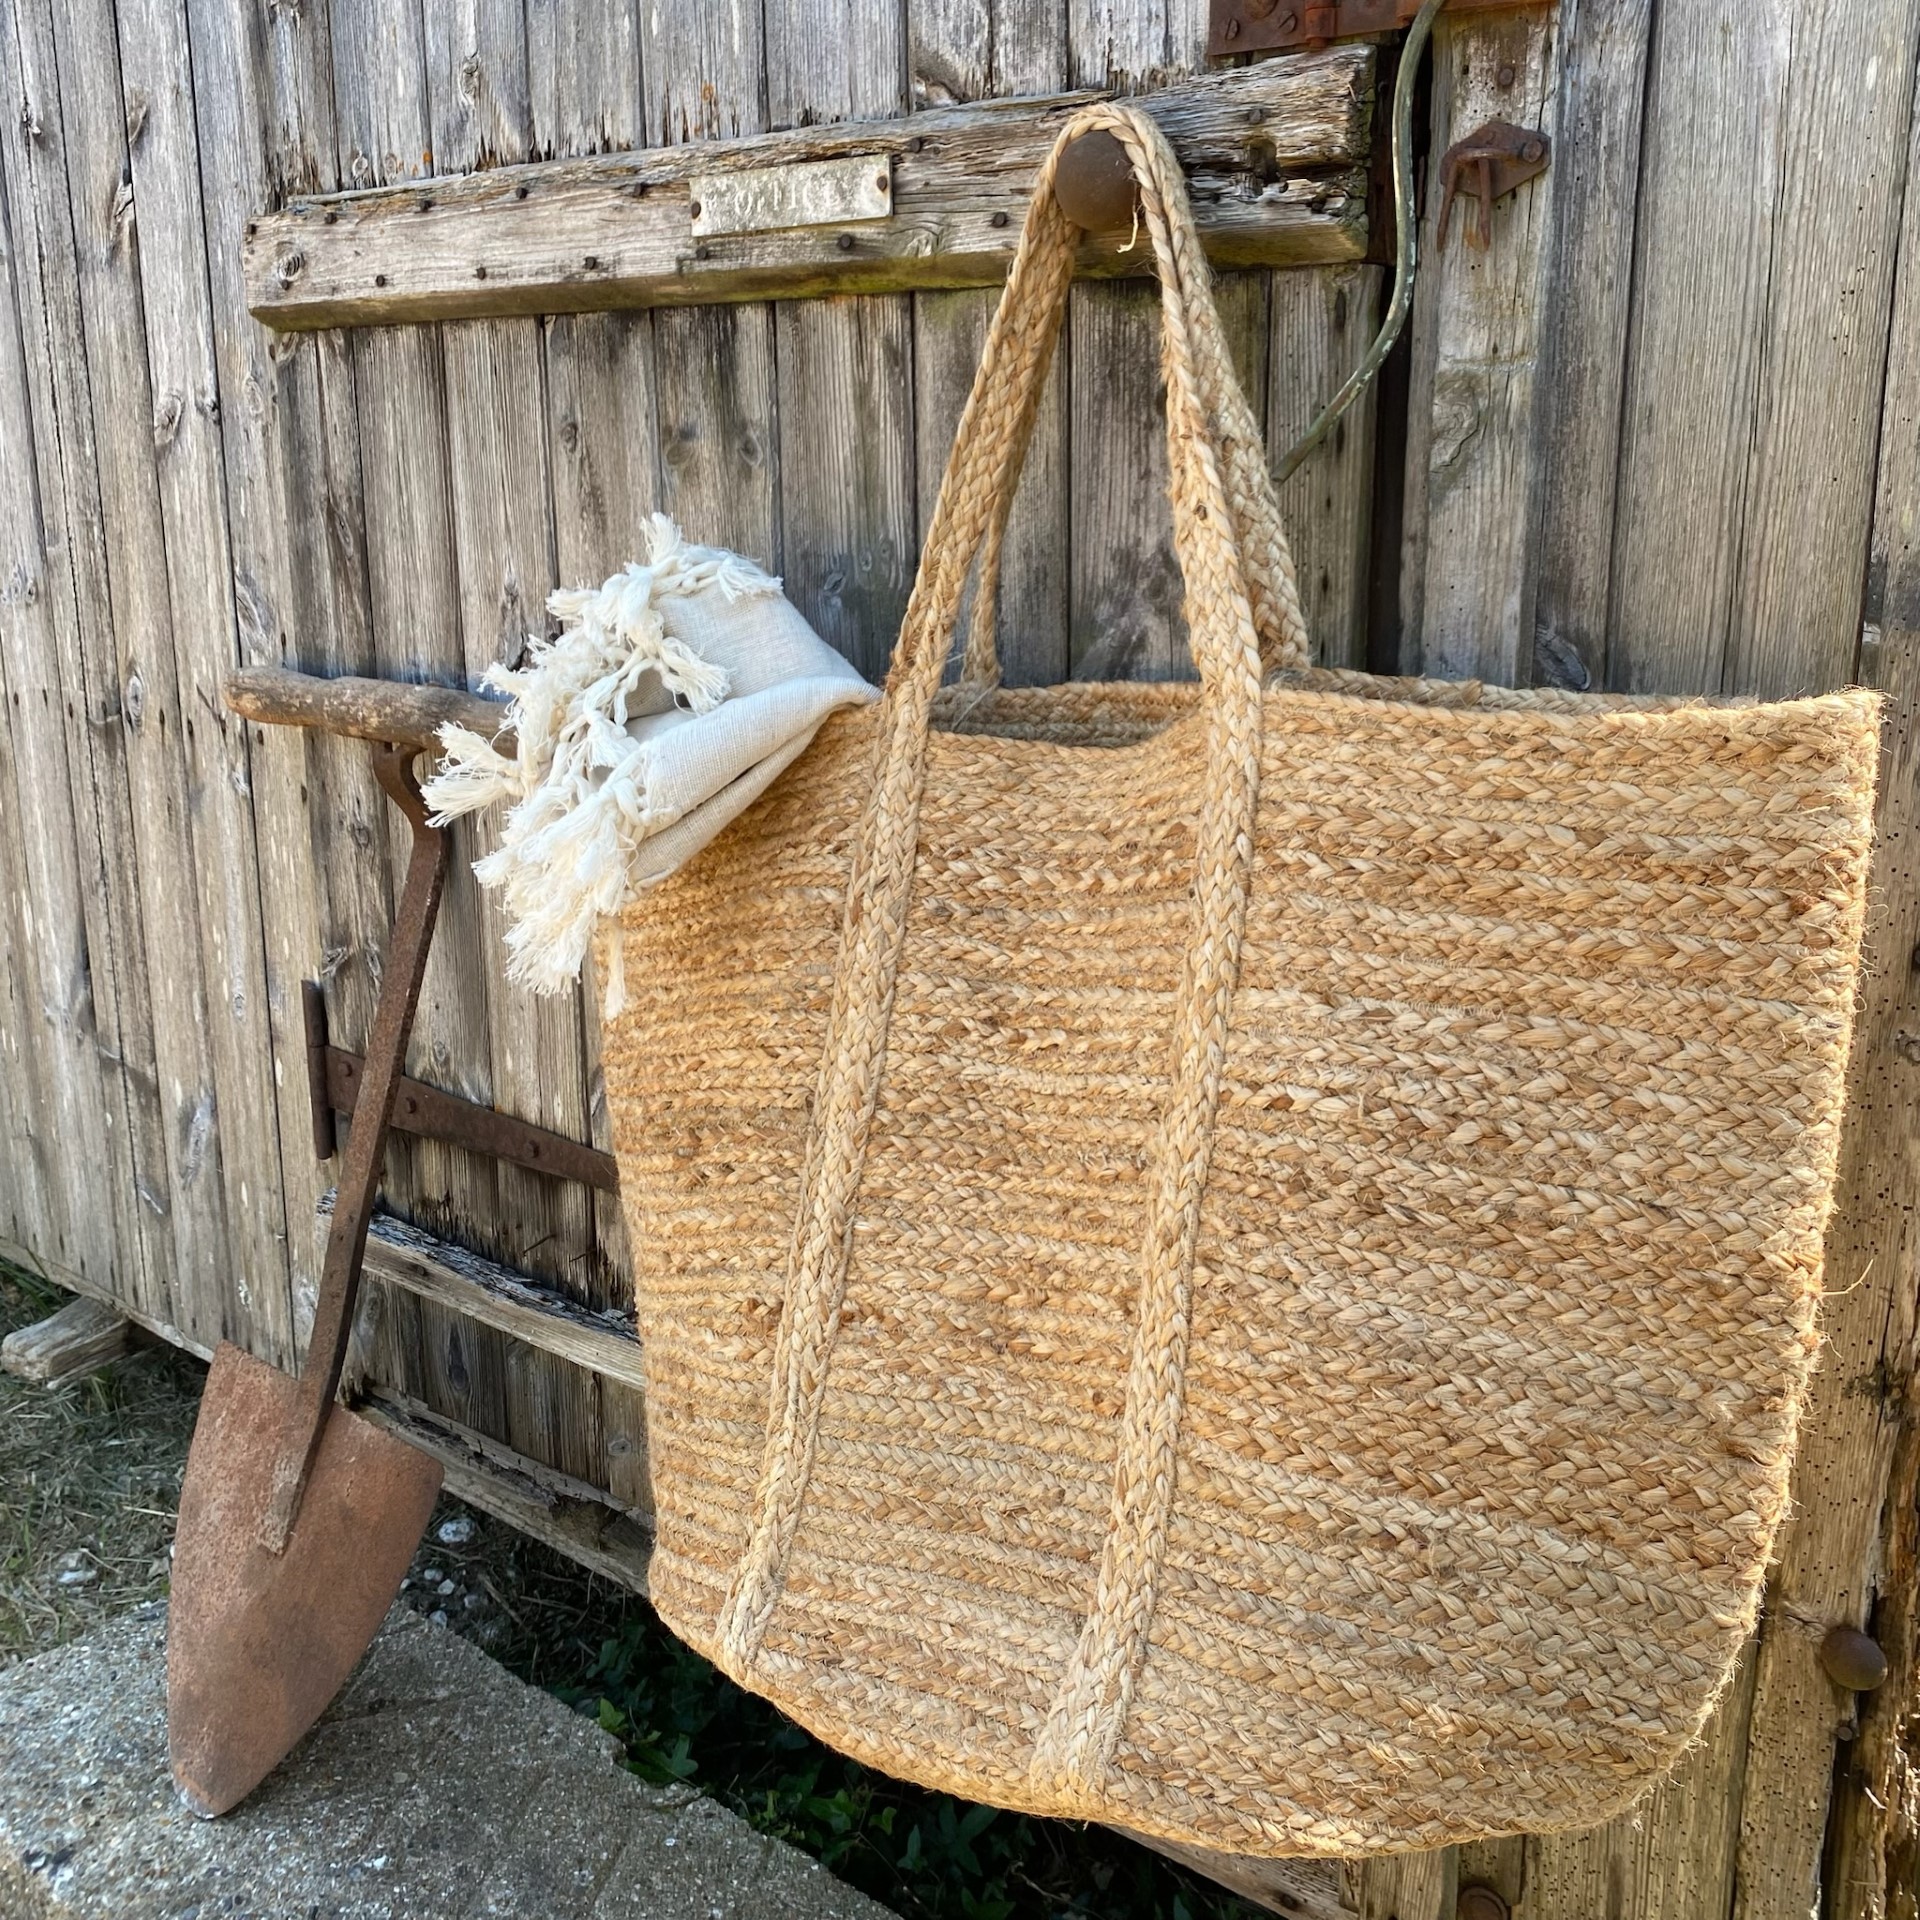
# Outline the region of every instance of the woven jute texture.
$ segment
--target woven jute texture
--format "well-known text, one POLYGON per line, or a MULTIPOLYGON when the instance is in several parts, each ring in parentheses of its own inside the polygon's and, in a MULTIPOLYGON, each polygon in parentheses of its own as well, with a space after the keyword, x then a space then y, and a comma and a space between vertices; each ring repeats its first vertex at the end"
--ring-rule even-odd
POLYGON ((1877 737, 1870 695, 1741 706, 1592 699, 1313 673, 1258 435, 1231 375, 1175 165, 1144 115, 1097 105, 1066 128, 1108 127, 1132 155, 1162 292, 1171 494, 1198 685, 996 689, 990 604, 1001 530, 1067 286, 1073 238, 1043 175, 937 507, 884 702, 836 717, 772 793, 620 922, 633 1004, 605 1035, 605 1069, 636 1256, 658 1526, 652 1597, 679 1634, 830 1741, 878 1767, 971 1797, 1250 1853, 1358 1853, 1594 1822, 1632 1796, 1696 1734, 1754 1618, 1810 1364, 1862 920, 1877 737), (968 575, 979 574, 961 683, 940 688, 968 575))

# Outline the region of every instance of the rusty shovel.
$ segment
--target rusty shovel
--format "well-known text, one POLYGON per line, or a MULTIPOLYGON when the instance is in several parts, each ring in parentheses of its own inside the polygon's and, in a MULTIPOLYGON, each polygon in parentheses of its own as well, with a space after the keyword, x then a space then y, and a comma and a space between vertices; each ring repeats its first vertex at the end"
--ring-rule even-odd
POLYGON ((379 1629, 430 1516, 443 1476, 438 1463, 336 1403, 352 1329, 368 1230, 398 1084, 448 862, 447 834, 431 825, 412 767, 415 747, 383 744, 375 749, 377 778, 413 829, 411 854, 335 1202, 309 1346, 297 1381, 226 1342, 217 1350, 202 1399, 183 1484, 175 1549, 167 1656, 170 1760, 175 1783, 192 1811, 209 1818, 236 1806, 285 1757, 331 1701, 379 1629))

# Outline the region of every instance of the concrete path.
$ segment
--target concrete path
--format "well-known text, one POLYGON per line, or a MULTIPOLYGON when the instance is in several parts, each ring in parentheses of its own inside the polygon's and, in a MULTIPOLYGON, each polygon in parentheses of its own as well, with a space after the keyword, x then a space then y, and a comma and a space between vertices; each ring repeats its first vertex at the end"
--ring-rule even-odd
POLYGON ((892 1920, 886 1910, 840 1883, 809 1859, 686 1789, 654 1790, 617 1767, 618 1743, 449 1632, 398 1608, 342 1697, 292 1758, 241 1809, 217 1822, 196 1821, 175 1800, 165 1760, 164 1608, 147 1606, 90 1638, 0 1673, 0 1916, 12 1920, 614 1920, 892 1920))

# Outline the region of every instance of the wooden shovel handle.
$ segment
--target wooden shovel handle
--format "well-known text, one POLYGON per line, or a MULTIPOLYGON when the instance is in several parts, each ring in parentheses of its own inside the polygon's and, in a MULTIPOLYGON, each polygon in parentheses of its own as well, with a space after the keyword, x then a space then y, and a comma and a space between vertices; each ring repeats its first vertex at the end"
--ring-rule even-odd
POLYGON ((438 728, 452 721, 487 737, 504 755, 515 752, 514 735, 505 728, 506 704, 462 689, 349 676, 326 678, 277 667, 244 667, 228 673, 222 686, 226 706, 252 722, 294 726, 430 751, 438 747, 438 728))

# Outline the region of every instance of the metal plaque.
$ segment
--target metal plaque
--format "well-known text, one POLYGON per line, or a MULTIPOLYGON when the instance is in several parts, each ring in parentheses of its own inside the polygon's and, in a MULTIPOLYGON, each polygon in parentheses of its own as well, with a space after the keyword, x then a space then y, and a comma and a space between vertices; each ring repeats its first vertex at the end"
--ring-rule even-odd
POLYGON ((883 153, 692 177, 689 191, 692 235, 708 237, 887 219, 892 213, 891 158, 883 153))

